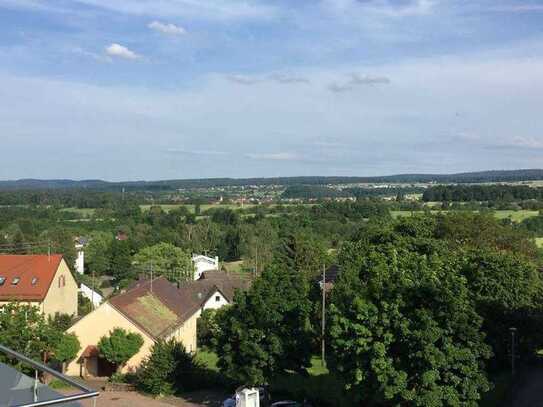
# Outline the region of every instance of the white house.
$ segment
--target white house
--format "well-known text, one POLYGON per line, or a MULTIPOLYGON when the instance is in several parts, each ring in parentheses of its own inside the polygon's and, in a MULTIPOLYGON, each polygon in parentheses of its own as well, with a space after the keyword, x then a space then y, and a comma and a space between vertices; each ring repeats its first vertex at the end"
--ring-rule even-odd
POLYGON ((91 301, 94 307, 98 307, 103 301, 103 296, 98 293, 91 288, 85 285, 86 284, 81 284, 79 290, 84 297, 85 297, 91 301))
POLYGON ((202 278, 198 280, 184 283, 178 288, 183 298, 187 298, 194 303, 200 304, 200 310, 203 311, 207 309, 218 309, 224 306, 232 303, 236 290, 248 290, 252 283, 251 275, 233 274, 215 271, 207 271, 202 274, 202 278))
POLYGON ((75 247, 77 255, 74 266, 76 272, 80 274, 84 274, 84 266, 85 262, 84 257, 84 248, 88 242, 87 238, 81 237, 77 237, 75 240, 75 247))
POLYGON ((215 258, 213 258, 203 255, 198 255, 194 254, 192 257, 192 261, 194 265, 194 280, 199 280, 204 272, 209 271, 219 271, 219 259, 217 255, 215 258))

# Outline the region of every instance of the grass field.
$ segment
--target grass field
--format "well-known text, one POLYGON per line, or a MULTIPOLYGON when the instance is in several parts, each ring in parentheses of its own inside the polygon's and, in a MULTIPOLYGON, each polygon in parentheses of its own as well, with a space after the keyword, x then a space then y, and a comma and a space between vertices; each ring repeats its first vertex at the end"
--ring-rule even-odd
POLYGON ((72 212, 77 213, 83 216, 89 217, 93 215, 95 211, 95 209, 93 208, 63 208, 62 211, 68 212, 72 212))
POLYGON ((221 266, 224 266, 228 272, 238 272, 242 271, 244 261, 234 261, 232 262, 223 262, 222 261, 221 266))

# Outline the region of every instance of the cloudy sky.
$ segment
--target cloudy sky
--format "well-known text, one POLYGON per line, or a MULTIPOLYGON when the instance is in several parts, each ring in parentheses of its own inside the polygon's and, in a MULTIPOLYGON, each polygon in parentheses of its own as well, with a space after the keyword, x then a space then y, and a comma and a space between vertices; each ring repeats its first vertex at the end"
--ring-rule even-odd
POLYGON ((543 0, 43 0, 0 0, 0 179, 33 178, 100 178, 110 180, 308 175, 376 175, 412 172, 453 172, 489 169, 543 168, 543 0))

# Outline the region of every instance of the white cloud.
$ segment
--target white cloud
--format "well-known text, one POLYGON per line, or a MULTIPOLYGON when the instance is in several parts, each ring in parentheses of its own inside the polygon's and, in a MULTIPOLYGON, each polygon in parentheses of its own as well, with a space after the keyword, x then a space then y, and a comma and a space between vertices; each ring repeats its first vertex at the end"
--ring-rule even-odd
POLYGON ((236 74, 232 75, 229 75, 226 77, 229 81, 244 85, 253 85, 259 83, 263 81, 263 79, 253 76, 236 74))
MULTIPOLYGON (((296 74, 310 79, 310 85, 288 87, 270 79, 262 86, 233 86, 224 75, 217 74, 194 80, 191 86, 163 89, 116 85, 102 86, 0 74, 0 132, 7 162, 0 169, 0 178, 37 177, 58 177, 66 174, 66 168, 72 168, 71 176, 125 179, 187 178, 191 177, 332 174, 340 167, 343 175, 386 173, 410 171, 435 171, 446 165, 448 171, 510 167, 542 167, 541 148, 543 122, 534 120, 543 101, 543 57, 520 58, 516 55, 481 54, 458 57, 421 59, 391 64, 322 69, 297 69, 296 74), (375 75, 384 73, 394 79, 390 85, 364 86, 364 92, 352 92, 344 97, 335 97, 325 86, 337 78, 350 79, 349 72, 366 72, 370 69, 375 75), (51 160, 56 145, 64 145, 63 160, 51 160), (527 148, 489 148, 510 143, 527 148), (82 158, 78 151, 94 155, 82 158), (451 140, 452 134, 459 134, 460 138, 451 140), (202 160, 200 165, 194 165, 194 159, 202 160), (532 138, 519 138, 514 135, 525 135, 532 138), (76 137, 79 143, 69 143, 76 137), (336 143, 342 148, 332 149, 336 143)), ((275 73, 261 73, 264 79, 275 73)))
POLYGON ((176 25, 172 23, 164 23, 156 20, 148 24, 148 28, 160 32, 164 34, 175 35, 179 35, 186 34, 186 30, 182 27, 176 25))
POLYGON ((120 58, 134 60, 140 58, 141 56, 127 48, 127 47, 121 45, 117 43, 113 43, 107 47, 106 48, 106 54, 112 57, 118 57, 120 58))
POLYGON ((89 58, 99 62, 112 62, 112 60, 109 56, 105 55, 98 54, 90 51, 88 51, 80 47, 75 47, 70 50, 75 54, 86 58, 89 58))
POLYGON ((334 92, 342 92, 352 90, 356 87, 359 86, 367 85, 371 86, 376 85, 384 85, 392 83, 388 77, 380 76, 371 76, 367 75, 363 76, 356 73, 352 73, 349 79, 345 81, 341 82, 334 82, 327 87, 334 92))

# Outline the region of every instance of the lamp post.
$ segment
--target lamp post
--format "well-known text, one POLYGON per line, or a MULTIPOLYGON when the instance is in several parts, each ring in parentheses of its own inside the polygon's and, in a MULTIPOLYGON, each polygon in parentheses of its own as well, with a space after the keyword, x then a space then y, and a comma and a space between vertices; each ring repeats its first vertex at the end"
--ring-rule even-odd
POLYGON ((511 371, 513 377, 515 374, 515 337, 517 329, 514 327, 509 328, 511 335, 511 371))

